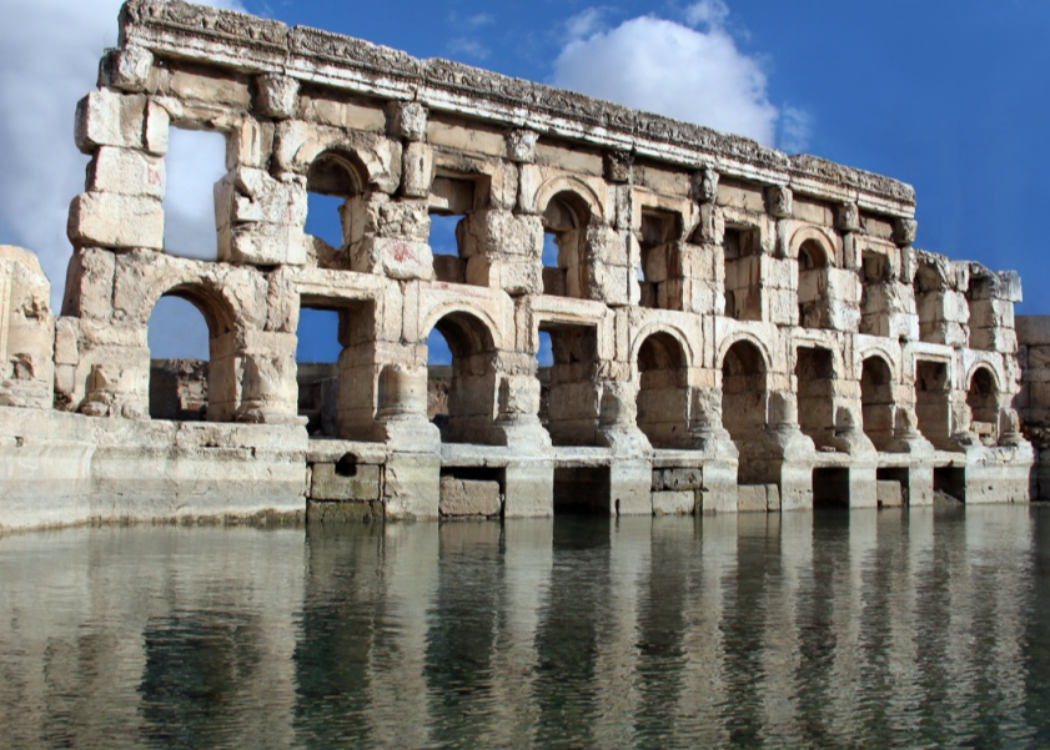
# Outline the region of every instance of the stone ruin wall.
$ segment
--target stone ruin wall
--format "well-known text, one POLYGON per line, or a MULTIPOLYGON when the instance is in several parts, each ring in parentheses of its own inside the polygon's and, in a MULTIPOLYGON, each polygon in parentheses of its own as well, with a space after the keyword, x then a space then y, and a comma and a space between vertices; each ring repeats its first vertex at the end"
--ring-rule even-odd
POLYGON ((0 503, 0 527, 109 518, 302 510, 307 501, 317 516, 549 515, 556 495, 580 498, 605 513, 643 513, 791 509, 847 497, 851 506, 929 503, 936 488, 970 501, 1027 500, 1033 456, 1013 405, 1023 386, 1012 307, 1022 294, 1017 276, 915 249, 914 191, 900 182, 807 156, 789 156, 751 141, 442 60, 423 60, 355 39, 182 3, 132 0, 122 10, 120 47, 104 53, 97 86, 76 109, 76 144, 91 157, 84 190, 70 206, 68 234, 74 248, 60 317, 48 310, 49 286, 31 252, 0 250, 0 349, 6 369, 0 382, 0 447, 9 499, 0 503), (227 175, 214 187, 218 261, 183 259, 164 252, 165 153, 172 127, 224 133, 227 175), (203 313, 211 336, 205 388, 199 363, 151 362, 145 330, 155 304, 165 294, 188 299, 203 313), (326 386, 296 365, 297 324, 303 307, 337 311, 342 353, 326 386), (428 414, 427 335, 436 327, 452 349, 446 420, 439 432, 428 414), (343 243, 337 248, 304 233, 308 192, 340 197, 343 243), (431 216, 457 216, 458 256, 435 255, 429 243, 431 216), (553 355, 543 405, 537 359, 540 331, 551 336, 553 355), (324 423, 333 440, 308 439, 309 419, 324 423), (557 245, 557 262, 544 266, 543 247, 557 245))

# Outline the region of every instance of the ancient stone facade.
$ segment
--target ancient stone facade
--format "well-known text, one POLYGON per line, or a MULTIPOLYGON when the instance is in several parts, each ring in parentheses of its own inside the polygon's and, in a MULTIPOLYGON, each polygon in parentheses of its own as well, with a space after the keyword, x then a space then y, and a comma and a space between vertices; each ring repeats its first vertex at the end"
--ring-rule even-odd
POLYGON ((0 526, 15 527, 90 520, 303 511, 322 517, 534 516, 574 507, 618 515, 930 503, 937 488, 970 502, 1027 500, 1034 456, 1012 404, 1022 382, 1012 310, 1021 293, 1018 277, 915 249, 914 191, 903 183, 808 156, 789 156, 751 141, 442 60, 424 60, 354 39, 178 2, 131 0, 121 13, 121 45, 102 58, 98 87, 76 109, 76 143, 91 159, 84 192, 72 201, 67 232, 74 247, 61 317, 48 311, 48 286, 31 252, 0 250, 0 468, 0 526), (191 260, 165 253, 165 156, 171 128, 213 130, 226 136, 226 175, 214 188, 218 261, 191 260), (209 363, 152 364, 145 331, 155 303, 168 294, 196 304, 210 327, 209 363), (341 351, 333 380, 296 367, 297 324, 303 308, 337 311, 341 351), (445 336, 453 355, 440 426, 428 418, 427 335, 435 328, 445 336), (331 245, 304 232, 310 193, 338 197, 343 242, 331 245), (457 216, 455 256, 433 253, 431 223, 457 216), (184 390, 151 418, 150 393, 163 391, 162 378, 184 390), (549 335, 553 357, 543 391, 537 359, 541 334, 549 335))

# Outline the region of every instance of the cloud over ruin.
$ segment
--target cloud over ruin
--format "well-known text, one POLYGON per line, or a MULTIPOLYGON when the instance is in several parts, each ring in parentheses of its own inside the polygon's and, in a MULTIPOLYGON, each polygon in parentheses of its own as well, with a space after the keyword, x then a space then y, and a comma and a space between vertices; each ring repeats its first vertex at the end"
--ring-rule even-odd
POLYGON ((595 7, 582 11, 567 22, 567 40, 555 61, 553 85, 723 131, 749 137, 769 146, 778 145, 778 131, 783 145, 793 151, 805 147, 805 135, 799 126, 805 114, 794 108, 789 123, 782 122, 787 114, 770 101, 767 91, 767 77, 759 58, 742 52, 727 25, 730 10, 722 0, 704 0, 686 8, 679 22, 649 15, 628 19, 613 27, 602 24, 605 13, 595 7))

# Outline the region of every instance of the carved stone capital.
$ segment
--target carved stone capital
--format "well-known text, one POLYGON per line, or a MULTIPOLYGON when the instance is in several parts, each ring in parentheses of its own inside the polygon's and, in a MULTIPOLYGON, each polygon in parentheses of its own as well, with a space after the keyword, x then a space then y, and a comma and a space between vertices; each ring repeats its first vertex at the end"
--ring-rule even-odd
POLYGON ((388 113, 389 131, 391 135, 410 141, 426 141, 428 112, 425 106, 418 102, 391 102, 388 106, 388 113))
POLYGON ((861 230, 860 214, 858 205, 854 202, 849 202, 841 204, 838 208, 836 219, 836 228, 843 232, 856 232, 861 230))
POLYGON ((258 88, 256 99, 256 108, 260 114, 277 119, 288 119, 293 117, 296 113, 298 103, 299 81, 291 77, 275 74, 269 74, 260 77, 257 82, 258 88))
POLYGON ((709 168, 705 168, 693 174, 693 186, 694 198, 701 203, 710 203, 716 201, 720 176, 718 172, 709 168))
POLYGON ((506 157, 511 161, 519 163, 533 163, 535 159, 535 148, 540 134, 533 130, 520 128, 509 129, 505 135, 506 157))
POLYGON ((611 151, 605 153, 604 162, 605 179, 615 183, 628 183, 632 181, 633 172, 634 154, 626 151, 611 151))
POLYGON ((766 188, 765 195, 767 211, 771 216, 778 218, 788 218, 792 216, 793 212, 793 192, 790 187, 785 186, 775 185, 766 188))

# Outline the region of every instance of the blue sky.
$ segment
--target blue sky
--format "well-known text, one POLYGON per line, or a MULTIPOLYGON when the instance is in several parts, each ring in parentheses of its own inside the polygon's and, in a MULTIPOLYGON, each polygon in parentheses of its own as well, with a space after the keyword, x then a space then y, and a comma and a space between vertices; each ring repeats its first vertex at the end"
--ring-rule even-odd
MULTIPOLYGON (((1045 242, 1042 175, 1050 172, 1050 154, 1044 146, 1049 117, 1050 3, 1045 0, 961 0, 950 4, 920 0, 869 3, 817 1, 788 3, 748 0, 673 2, 550 0, 488 4, 404 0, 396 4, 210 0, 290 23, 310 25, 399 48, 421 57, 441 56, 534 80, 563 85, 758 138, 789 151, 803 151, 910 182, 918 190, 918 247, 1021 273, 1026 293, 1019 314, 1050 314, 1050 264, 1043 260, 1045 242)), ((0 241, 25 245, 39 253, 59 296, 69 247, 62 239, 66 206, 79 187, 84 161, 72 148, 71 120, 75 101, 93 85, 95 60, 115 35, 116 0, 9 0, 0 37, 0 138, 27 146, 0 152, 0 241), (44 156, 28 142, 34 138, 57 153, 44 156), (58 14, 69 22, 53 24, 58 14)))

